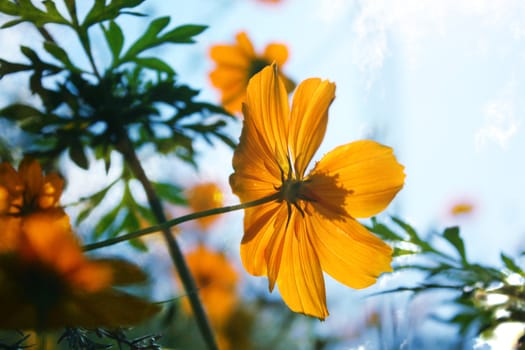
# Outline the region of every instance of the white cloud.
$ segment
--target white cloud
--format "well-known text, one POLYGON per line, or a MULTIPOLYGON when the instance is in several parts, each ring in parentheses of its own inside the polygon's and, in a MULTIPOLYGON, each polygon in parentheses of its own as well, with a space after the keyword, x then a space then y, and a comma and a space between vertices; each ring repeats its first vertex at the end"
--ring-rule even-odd
POLYGON ((517 98, 516 94, 517 84, 514 82, 510 82, 499 96, 493 100, 488 102, 484 108, 483 113, 485 117, 484 124, 475 134, 475 142, 476 150, 480 151, 488 145, 495 144, 499 146, 503 149, 506 149, 511 138, 516 135, 520 125, 518 118, 516 116, 516 108, 517 98))
MULTIPOLYGON (((515 39, 520 39, 525 31, 525 23, 523 19, 525 11, 525 2, 518 0, 501 0, 497 1, 483 0, 465 0, 461 1, 451 0, 400 0, 396 1, 386 0, 362 0, 358 3, 356 17, 353 20, 352 31, 355 36, 353 46, 353 63, 368 75, 372 83, 374 78, 382 68, 385 60, 391 51, 394 43, 399 44, 403 51, 403 55, 409 65, 417 64, 419 56, 430 37, 451 36, 455 35, 460 28, 468 23, 473 23, 482 31, 480 40, 488 40, 483 33, 491 33, 497 30, 513 33, 515 39)), ((479 41, 478 46, 486 49, 486 45, 479 41)))
POLYGON ((321 20, 328 23, 332 23, 335 21, 341 20, 343 18, 347 15, 352 7, 351 1, 343 0, 324 0, 319 3, 320 8, 318 15, 321 20))

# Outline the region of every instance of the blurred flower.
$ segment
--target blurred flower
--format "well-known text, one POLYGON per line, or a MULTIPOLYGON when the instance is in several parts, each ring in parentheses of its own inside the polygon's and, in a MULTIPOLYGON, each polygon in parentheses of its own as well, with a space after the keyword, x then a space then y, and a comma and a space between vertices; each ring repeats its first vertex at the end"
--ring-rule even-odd
MULTIPOLYGON (((188 198, 188 203, 190 207, 194 212, 198 212, 221 207, 223 204, 223 195, 220 188, 214 182, 208 182, 195 185, 189 189, 187 194, 188 198)), ((215 222, 218 217, 216 214, 211 216, 204 217, 196 220, 199 225, 204 229, 209 228, 213 222, 215 222)))
MULTIPOLYGON (((280 66, 284 65, 288 58, 288 50, 286 46, 282 44, 272 43, 267 45, 263 54, 257 54, 251 42, 246 33, 242 32, 236 35, 236 44, 230 45, 217 45, 212 47, 210 51, 210 55, 217 65, 214 71, 210 72, 210 78, 213 85, 223 92, 221 100, 224 108, 233 113, 240 112, 242 103, 244 101, 246 89, 249 79, 263 68, 275 61, 280 66)), ((292 91, 295 86, 294 82, 281 73, 280 75, 288 92, 292 91)))
POLYGON ((34 213, 50 211, 59 212, 65 215, 62 209, 58 207, 58 202, 63 189, 63 180, 55 173, 43 176, 39 163, 26 157, 20 164, 18 172, 8 163, 5 162, 0 164, 0 226, 3 230, 0 242, 0 252, 11 248, 15 245, 25 218, 29 215, 34 213))
POLYGON ((221 350, 228 349, 253 349, 258 348, 255 344, 256 340, 253 339, 252 332, 257 323, 256 315, 258 315, 257 310, 253 307, 253 303, 247 304, 239 304, 229 319, 220 332, 219 343, 219 347, 221 350))
POLYGON ((450 214, 453 216, 459 216, 468 214, 472 213, 474 209, 474 205, 472 203, 466 202, 461 202, 454 204, 450 209, 450 214))
POLYGON ((245 210, 244 231, 241 247, 241 259, 248 272, 257 276, 268 275, 270 291, 277 284, 284 302, 294 311, 324 319, 327 315, 323 270, 341 283, 353 288, 363 288, 374 284, 380 274, 390 270, 392 249, 354 219, 372 216, 384 210, 404 184, 403 167, 396 161, 392 149, 369 140, 357 141, 338 147, 325 155, 307 176, 305 172, 325 133, 329 107, 335 95, 335 84, 315 78, 306 80, 297 87, 290 112, 286 90, 274 64, 264 69, 250 80, 244 112, 244 127, 233 160, 234 173, 230 176, 230 185, 243 203, 274 195, 276 200, 245 210))
POLYGON ((283 2, 283 0, 256 0, 257 2, 271 4, 275 4, 283 2))
POLYGON ((117 290, 111 286, 141 282, 146 278, 137 266, 118 260, 90 259, 83 255, 81 247, 71 228, 69 218, 58 204, 64 182, 55 174, 43 176, 40 166, 36 161, 25 159, 20 165, 18 172, 6 163, 0 164, 0 188, 2 236, 0 248, 0 310, 10 317, 0 317, 0 327, 15 329, 49 329, 67 326, 96 327, 109 327, 131 325, 153 315, 159 307, 117 290))
MULTIPOLYGON (((211 251, 203 245, 199 245, 196 249, 186 255, 187 262, 189 269, 195 280, 201 300, 206 310, 211 323, 216 328, 222 327, 231 315, 235 308, 238 300, 238 297, 236 288, 238 279, 238 275, 232 265, 223 254, 211 251)), ((189 303, 184 303, 184 309, 189 313, 191 310, 189 303)))
POLYGON ((373 310, 366 315, 365 323, 367 327, 377 327, 379 326, 381 321, 381 317, 380 313, 376 310, 373 310))

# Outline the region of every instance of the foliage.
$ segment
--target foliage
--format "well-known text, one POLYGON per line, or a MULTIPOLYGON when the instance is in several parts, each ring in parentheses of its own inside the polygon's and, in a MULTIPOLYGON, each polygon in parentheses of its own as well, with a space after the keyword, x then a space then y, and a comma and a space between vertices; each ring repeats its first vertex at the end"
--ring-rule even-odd
POLYGON ((453 295, 451 301, 459 310, 456 315, 443 321, 458 325, 460 333, 464 335, 473 330, 477 334, 488 336, 499 325, 506 322, 525 322, 525 291, 523 283, 525 276, 525 272, 518 264, 515 259, 501 252, 502 266, 495 267, 472 262, 468 259, 465 244, 460 234, 460 230, 457 226, 445 228, 441 233, 436 233, 424 238, 411 225, 397 217, 391 217, 392 222, 398 227, 394 229, 374 218, 369 229, 380 237, 393 243, 394 247, 394 254, 397 258, 395 267, 396 271, 407 270, 414 270, 422 272, 424 281, 414 286, 400 287, 387 292, 411 291, 417 294, 437 289, 451 291, 453 295), (492 302, 491 296, 498 296, 499 302, 492 302))
POLYGON ((68 344, 69 349, 78 350, 112 349, 115 344, 119 349, 140 350, 160 350, 161 346, 157 343, 161 336, 153 335, 147 335, 132 339, 128 339, 125 331, 121 329, 113 330, 102 329, 88 330, 80 328, 66 328, 64 332, 60 337, 58 341, 59 344, 63 342, 68 344), (92 339, 94 338, 99 338, 96 340, 92 339))
MULTIPOLYGON (((168 28, 170 17, 163 17, 152 20, 142 34, 134 41, 128 42, 121 27, 116 20, 123 15, 142 15, 129 10, 141 4, 143 0, 94 1, 84 18, 78 18, 75 0, 64 1, 66 13, 62 13, 54 1, 43 1, 43 10, 28 1, 15 1, 1 0, 0 11, 13 17, 1 27, 8 28, 23 22, 31 22, 45 38, 40 48, 20 47, 27 62, 11 62, 0 58, 0 77, 24 72, 29 74, 29 87, 40 99, 42 106, 36 106, 17 102, 0 109, 0 116, 14 122, 33 139, 32 146, 26 152, 40 159, 53 160, 65 152, 78 167, 86 169, 90 168, 90 155, 105 162, 107 172, 111 166, 111 155, 115 150, 121 154, 151 146, 158 154, 174 156, 196 167, 195 143, 200 137, 211 145, 216 139, 233 147, 235 142, 223 131, 231 117, 222 107, 197 100, 199 91, 179 81, 176 71, 166 62, 150 54, 152 49, 167 44, 190 44, 195 42, 195 37, 205 30, 206 26, 191 24, 168 28), (51 33, 44 27, 52 23, 74 32, 90 63, 90 67, 79 66, 77 55, 54 39, 51 33), (91 39, 97 30, 101 33, 111 58, 109 62, 94 62, 92 47, 99 44, 91 39)), ((139 229, 141 217, 151 223, 155 222, 149 209, 135 200, 127 183, 119 204, 102 217, 93 234, 93 238, 107 237, 139 229), (113 223, 117 216, 126 217, 117 224, 113 223)), ((78 222, 84 221, 110 190, 105 188, 84 200, 78 222)), ((158 185, 160 197, 183 205, 184 201, 177 193, 181 190, 174 184, 158 185)), ((128 182, 134 177, 124 170, 120 179, 128 182)), ((140 242, 134 241, 136 247, 145 248, 140 242)))

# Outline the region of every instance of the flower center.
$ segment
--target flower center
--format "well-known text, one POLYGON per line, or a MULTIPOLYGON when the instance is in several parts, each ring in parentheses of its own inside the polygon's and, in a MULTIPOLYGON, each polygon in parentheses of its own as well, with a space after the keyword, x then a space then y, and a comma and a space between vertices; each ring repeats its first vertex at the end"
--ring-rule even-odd
POLYGON ((249 69, 249 74, 248 79, 252 77, 252 76, 256 74, 268 65, 271 63, 267 61, 267 60, 259 58, 256 58, 251 61, 249 69))
POLYGON ((301 180, 290 179, 283 181, 283 185, 279 188, 280 196, 280 201, 286 201, 289 203, 295 203, 301 199, 306 199, 301 194, 301 188, 304 182, 301 180))

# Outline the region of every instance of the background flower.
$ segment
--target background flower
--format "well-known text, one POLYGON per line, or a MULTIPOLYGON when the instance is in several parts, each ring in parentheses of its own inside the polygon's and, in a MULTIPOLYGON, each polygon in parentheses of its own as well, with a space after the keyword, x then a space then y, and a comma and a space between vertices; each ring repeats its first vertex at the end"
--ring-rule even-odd
MULTIPOLYGON (((232 113, 240 112, 246 89, 249 79, 263 68, 273 62, 277 63, 281 69, 288 58, 288 50, 286 46, 282 44, 274 43, 268 44, 262 54, 256 53, 247 33, 241 32, 236 35, 236 43, 229 45, 215 45, 210 50, 210 56, 216 62, 216 67, 210 74, 210 78, 213 85, 220 90, 222 94, 221 101, 224 107, 232 113)), ((294 82, 284 75, 280 73, 288 92, 290 92, 295 86, 294 82)))
POLYGON ((49 329, 67 326, 98 327, 131 325, 152 316, 160 308, 141 299, 113 289, 113 285, 125 285, 145 281, 145 276, 138 267, 123 261, 94 259, 84 256, 79 242, 71 227, 69 217, 58 204, 62 190, 63 182, 57 174, 44 175, 38 162, 26 158, 20 165, 18 172, 7 163, 0 164, 0 187, 3 201, 0 221, 3 225, 0 255, 0 307, 10 317, 1 317, 0 327, 14 329, 49 329))
MULTIPOLYGON (((188 204, 191 209, 195 212, 198 212, 221 207, 223 204, 223 195, 221 190, 217 184, 212 182, 208 182, 197 184, 189 188, 187 192, 188 204)), ((208 229, 217 219, 219 215, 213 215, 205 217, 196 220, 202 229, 208 229)))
MULTIPOLYGON (((196 249, 186 254, 187 263, 190 270, 195 279, 199 294, 212 325, 219 328, 223 325, 230 316, 234 310, 238 299, 237 289, 238 275, 232 265, 223 254, 211 250, 200 244, 196 249)), ((190 311, 189 304, 184 303, 186 311, 190 311)))

